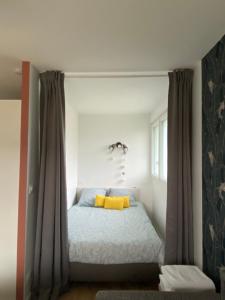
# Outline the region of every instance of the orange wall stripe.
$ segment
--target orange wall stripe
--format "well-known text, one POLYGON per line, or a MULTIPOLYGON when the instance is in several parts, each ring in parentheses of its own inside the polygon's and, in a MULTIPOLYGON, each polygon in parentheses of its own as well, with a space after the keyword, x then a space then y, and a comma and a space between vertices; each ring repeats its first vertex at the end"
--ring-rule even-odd
POLYGON ((25 246, 26 224, 26 205, 27 183, 27 175, 28 153, 28 133, 29 111, 29 86, 30 66, 30 62, 22 62, 22 91, 21 95, 22 99, 21 108, 21 121, 20 144, 20 159, 19 182, 19 192, 18 215, 18 225, 17 248, 17 263, 16 300, 23 300, 24 296, 24 287, 25 265, 25 246))

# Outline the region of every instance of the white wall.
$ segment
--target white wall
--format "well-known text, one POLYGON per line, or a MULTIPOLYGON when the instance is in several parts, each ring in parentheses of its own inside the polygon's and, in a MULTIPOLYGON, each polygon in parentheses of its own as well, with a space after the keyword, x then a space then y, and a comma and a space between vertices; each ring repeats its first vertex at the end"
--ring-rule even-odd
POLYGON ((159 233, 162 238, 165 238, 166 228, 166 218, 167 198, 167 185, 166 181, 164 181, 155 177, 152 177, 152 192, 153 212, 153 221, 158 233, 159 233))
POLYGON ((193 206, 193 216, 194 238, 194 258, 195 264, 202 268, 203 259, 202 246, 202 91, 201 60, 196 65, 194 72, 193 91, 193 107, 192 130, 193 139, 192 144, 192 176, 193 206))
MULTIPOLYGON (((152 218, 155 226, 158 232, 161 236, 163 238, 165 238, 166 226, 166 219, 167 197, 167 182, 153 176, 151 177, 152 183, 152 218)), ((160 103, 160 105, 153 111, 152 112, 150 117, 151 123, 155 121, 159 116, 167 110, 168 104, 168 97, 165 97, 164 101, 160 103)))
POLYGON ((140 198, 145 204, 149 212, 151 211, 150 184, 150 122, 148 114, 129 114, 125 115, 79 115, 79 137, 78 166, 78 186, 98 187, 123 186, 140 188, 140 198), (108 146, 119 141, 126 144, 129 148, 126 158, 125 169, 127 180, 123 183, 120 176, 121 171, 120 166, 122 155, 115 150, 112 155, 108 150, 108 146))
POLYGON ((66 165, 67 187, 67 204, 68 208, 70 208, 75 198, 77 184, 78 178, 77 172, 78 170, 78 116, 76 111, 74 107, 69 100, 68 102, 66 97, 66 129, 65 127, 66 133, 66 165))
POLYGON ((19 172, 20 140, 20 127, 21 105, 21 101, 17 100, 0 100, 0 239, 1 243, 0 250, 0 299, 9 300, 14 300, 16 297, 16 272, 17 250, 17 233, 18 211, 19 172))
POLYGON ((167 90, 168 81, 168 77, 111 77, 103 78, 97 77, 99 78, 66 78, 65 83, 66 99, 74 105, 79 113, 84 114, 145 114, 149 112, 165 98, 167 98, 168 88, 167 90))

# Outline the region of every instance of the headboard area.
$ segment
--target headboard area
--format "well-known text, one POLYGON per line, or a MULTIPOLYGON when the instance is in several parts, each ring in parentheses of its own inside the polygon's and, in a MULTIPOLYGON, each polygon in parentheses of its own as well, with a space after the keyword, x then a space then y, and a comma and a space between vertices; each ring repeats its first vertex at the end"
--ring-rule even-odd
MULTIPOLYGON (((136 200, 139 201, 140 193, 139 189, 134 187, 128 187, 122 186, 124 187, 105 187, 105 188, 107 191, 108 194, 111 188, 120 190, 123 189, 129 190, 130 192, 134 193, 136 200)), ((77 187, 76 191, 76 195, 74 203, 75 204, 79 201, 82 190, 86 188, 98 188, 96 187, 77 187)))

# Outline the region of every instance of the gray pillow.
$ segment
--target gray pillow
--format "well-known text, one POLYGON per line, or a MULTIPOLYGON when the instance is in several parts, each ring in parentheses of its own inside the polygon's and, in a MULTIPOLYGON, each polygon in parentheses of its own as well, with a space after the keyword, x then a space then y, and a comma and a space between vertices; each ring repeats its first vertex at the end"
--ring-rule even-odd
POLYGON ((109 196, 129 196, 130 198, 130 206, 137 206, 136 199, 134 192, 131 191, 131 190, 123 188, 119 189, 120 188, 115 189, 111 188, 109 191, 109 196))
POLYGON ((86 188, 82 190, 80 198, 78 202, 78 206, 91 207, 93 207, 95 204, 95 199, 96 195, 106 195, 106 189, 98 188, 86 188))

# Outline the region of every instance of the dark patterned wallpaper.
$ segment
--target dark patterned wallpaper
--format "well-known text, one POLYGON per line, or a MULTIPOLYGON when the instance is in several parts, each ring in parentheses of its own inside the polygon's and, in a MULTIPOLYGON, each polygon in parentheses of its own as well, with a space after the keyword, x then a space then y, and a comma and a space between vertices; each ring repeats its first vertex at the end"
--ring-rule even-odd
POLYGON ((202 60, 202 138, 203 187, 203 264, 205 273, 214 280, 218 289, 219 287, 219 267, 225 264, 225 35, 208 54, 202 60))

